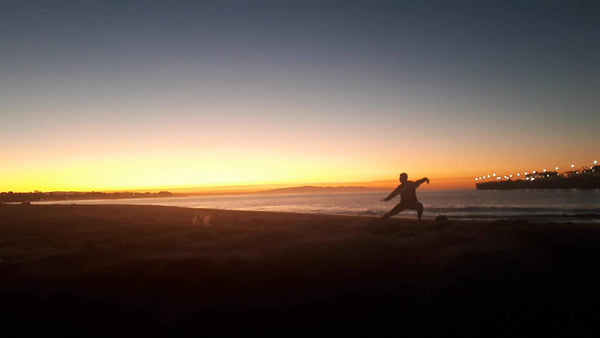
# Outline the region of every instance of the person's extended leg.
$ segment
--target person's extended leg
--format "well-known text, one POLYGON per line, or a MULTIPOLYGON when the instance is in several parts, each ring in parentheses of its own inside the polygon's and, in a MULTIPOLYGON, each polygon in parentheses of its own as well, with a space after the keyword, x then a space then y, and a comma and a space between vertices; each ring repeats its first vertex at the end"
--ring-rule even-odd
POLYGON ((418 219, 420 222, 421 218, 423 212, 423 208, 424 210, 422 203, 417 203, 417 207, 418 219))
POLYGON ((390 217, 406 209, 405 206, 400 203, 394 207, 387 213, 382 217, 382 220, 386 220, 390 217))

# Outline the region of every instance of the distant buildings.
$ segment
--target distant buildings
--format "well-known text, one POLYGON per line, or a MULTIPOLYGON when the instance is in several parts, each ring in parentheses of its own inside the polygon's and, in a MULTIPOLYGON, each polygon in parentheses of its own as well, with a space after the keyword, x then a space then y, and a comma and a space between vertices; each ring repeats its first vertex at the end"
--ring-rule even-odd
MULTIPOLYGON (((530 172, 525 172, 522 176, 521 174, 500 176, 493 174, 493 176, 487 175, 476 178, 476 188, 481 190, 504 189, 600 189, 600 165, 597 165, 597 161, 594 161, 594 166, 583 167, 579 170, 575 169, 561 173, 557 171, 551 171, 543 170, 540 172, 536 171, 530 172)), ((571 164, 571 169, 575 166, 571 164)))
POLYGON ((100 192, 43 192, 36 190, 33 192, 26 193, 2 192, 0 194, 0 202, 18 202, 41 201, 79 200, 106 199, 117 199, 140 198, 163 197, 170 197, 175 195, 173 193, 166 191, 161 191, 158 193, 153 193, 147 192, 143 193, 123 192, 114 192, 110 193, 100 192))

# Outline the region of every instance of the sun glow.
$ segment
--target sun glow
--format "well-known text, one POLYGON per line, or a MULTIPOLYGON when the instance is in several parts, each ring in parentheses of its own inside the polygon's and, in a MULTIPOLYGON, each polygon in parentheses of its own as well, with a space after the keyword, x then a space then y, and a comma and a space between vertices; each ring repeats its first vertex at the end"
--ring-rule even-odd
POLYGON ((365 177, 367 173, 349 163, 336 163, 337 161, 321 159, 312 161, 299 157, 283 157, 272 155, 231 154, 207 157, 190 154, 188 158, 179 156, 164 156, 160 158, 137 157, 79 162, 55 163, 41 167, 37 166, 23 170, 16 168, 2 174, 12 179, 1 188, 6 190, 23 191, 40 190, 44 191, 61 190, 118 190, 163 189, 198 187, 215 187, 247 185, 265 185, 314 183, 325 182, 354 181, 356 177, 365 177))

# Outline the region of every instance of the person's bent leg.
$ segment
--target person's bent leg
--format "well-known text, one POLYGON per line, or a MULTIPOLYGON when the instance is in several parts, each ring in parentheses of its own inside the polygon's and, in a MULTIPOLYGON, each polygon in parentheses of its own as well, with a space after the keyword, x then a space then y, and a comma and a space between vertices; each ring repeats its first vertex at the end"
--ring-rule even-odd
POLYGON ((382 217, 382 220, 386 220, 392 216, 397 214, 402 211, 405 210, 405 207, 400 203, 398 204, 382 217))
POLYGON ((420 222, 423 211, 424 207, 423 207, 422 203, 417 203, 417 207, 418 219, 420 222))

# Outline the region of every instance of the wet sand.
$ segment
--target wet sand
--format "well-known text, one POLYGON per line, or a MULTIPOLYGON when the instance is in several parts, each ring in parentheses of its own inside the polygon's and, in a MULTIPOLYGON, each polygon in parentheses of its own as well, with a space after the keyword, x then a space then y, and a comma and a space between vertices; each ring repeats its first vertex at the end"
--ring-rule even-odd
POLYGON ((441 222, 394 218, 382 224, 372 217, 360 217, 214 210, 153 206, 87 205, 0 205, 0 297, 2 326, 17 336, 36 334, 91 336, 246 336, 254 334, 264 336, 548 336, 597 337, 600 333, 600 226, 596 224, 533 224, 517 220, 489 222, 449 221, 441 222))

